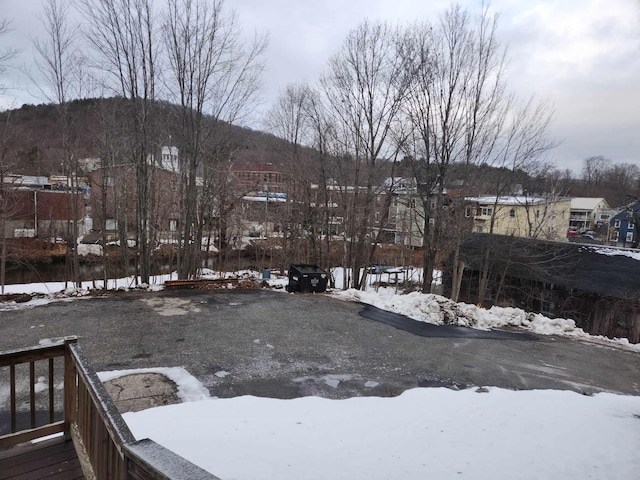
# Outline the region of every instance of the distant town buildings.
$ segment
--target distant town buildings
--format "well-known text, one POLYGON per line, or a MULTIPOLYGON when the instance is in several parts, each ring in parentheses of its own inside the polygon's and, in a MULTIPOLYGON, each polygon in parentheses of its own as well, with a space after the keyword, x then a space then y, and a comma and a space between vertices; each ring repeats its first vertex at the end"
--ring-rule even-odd
MULTIPOLYGON (((634 217, 640 209, 640 202, 612 209, 603 198, 579 197, 572 198, 518 195, 463 197, 461 189, 454 187, 437 192, 427 192, 410 177, 387 177, 376 187, 375 204, 370 206, 372 233, 381 243, 392 243, 412 249, 424 246, 424 231, 436 211, 450 218, 443 224, 448 228, 456 222, 470 232, 492 233, 517 237, 564 241, 585 241, 630 247, 637 239, 634 217)), ((4 175, 3 180, 3 197, 4 233, 5 237, 68 236, 74 221, 81 235, 90 231, 118 232, 121 226, 135 225, 135 209, 126 206, 135 204, 135 166, 129 164, 105 165, 100 158, 79 159, 77 176, 73 178, 59 175, 50 176, 4 175)), ((228 224, 233 221, 236 236, 260 237, 278 235, 293 222, 301 232, 310 227, 310 222, 321 217, 320 234, 338 238, 347 232, 348 213, 345 206, 365 187, 342 185, 330 179, 326 186, 305 183, 277 165, 232 163, 226 186, 230 191, 228 208, 218 208, 228 224)), ((149 200, 154 238, 170 240, 179 235, 181 163, 178 147, 162 145, 158 156, 148 156, 153 195, 149 200)), ((453 236, 460 234, 460 229, 442 233, 453 236)), ((199 176, 196 184, 203 185, 199 176)))

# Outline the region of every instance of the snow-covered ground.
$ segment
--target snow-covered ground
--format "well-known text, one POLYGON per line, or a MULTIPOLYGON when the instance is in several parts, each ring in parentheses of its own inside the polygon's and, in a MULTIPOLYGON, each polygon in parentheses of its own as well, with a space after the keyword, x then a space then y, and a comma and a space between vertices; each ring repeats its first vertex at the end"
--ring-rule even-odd
MULTIPOLYGON (((512 391, 491 387, 455 391, 442 388, 409 390, 394 398, 368 397, 334 400, 312 397, 284 400, 246 396, 227 399, 210 398, 205 387, 182 368, 154 368, 146 370, 105 372, 98 374, 103 381, 122 375, 146 372, 162 373, 175 382, 183 403, 123 415, 136 438, 150 438, 225 480, 300 479, 448 479, 467 478, 477 480, 513 479, 602 480, 639 478, 640 466, 640 397, 601 393, 587 397, 574 392, 546 390, 512 391)), ((624 342, 593 338, 576 328, 572 320, 552 319, 515 309, 495 308, 485 310, 472 305, 454 303, 441 296, 416 293, 400 295, 394 286, 381 287, 378 282, 391 283, 395 274, 370 275, 371 286, 367 291, 337 290, 331 292, 336 298, 367 303, 429 323, 466 325, 482 329, 513 326, 544 334, 568 334, 634 349, 624 342)), ((89 281, 82 289, 64 289, 64 283, 8 286, 6 292, 46 294, 22 305, 5 302, 0 309, 33 307, 51 301, 70 300, 89 293, 89 289, 102 286, 89 281)), ((151 286, 136 286, 133 278, 110 281, 108 287, 158 289, 171 276, 154 277, 151 286)), ((272 276, 267 283, 276 288, 287 284, 286 278, 272 276)), ((260 277, 259 272, 242 272, 235 275, 260 277)), ((334 272, 338 288, 342 277, 340 270, 334 272)), ((205 271, 207 278, 220 278, 220 274, 205 271)), ((418 269, 412 273, 419 279, 418 269)))
MULTIPOLYGON (((608 480, 637 478, 640 471, 640 397, 600 393, 590 397, 567 391, 540 390, 514 391, 490 387, 455 391, 443 388, 409 390, 394 398, 366 397, 336 400, 313 397, 283 400, 246 396, 227 399, 209 399, 128 413, 123 416, 136 438, 150 438, 225 480, 307 480, 397 479, 408 480, 469 478, 476 480, 519 479, 573 480, 594 479, 608 480)), ((182 381, 194 383, 182 374, 182 381)))

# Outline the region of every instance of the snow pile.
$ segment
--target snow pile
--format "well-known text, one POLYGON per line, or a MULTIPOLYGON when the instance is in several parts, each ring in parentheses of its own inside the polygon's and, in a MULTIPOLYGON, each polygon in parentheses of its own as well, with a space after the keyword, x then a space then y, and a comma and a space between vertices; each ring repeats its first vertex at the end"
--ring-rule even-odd
POLYGON ((56 301, 66 301, 82 297, 87 297, 96 291, 108 290, 123 291, 137 290, 150 291, 157 291, 163 289, 165 281, 178 278, 175 272, 171 274, 152 276, 149 284, 140 283, 140 279, 133 276, 108 280, 106 286, 103 280, 81 281, 81 287, 74 287, 72 282, 49 282, 26 284, 5 285, 4 294, 26 294, 31 295, 32 299, 26 302, 5 301, 0 303, 0 311, 16 310, 22 308, 32 308, 56 301))
POLYGON ((205 279, 252 279, 260 277, 260 275, 257 271, 253 270, 241 270, 233 272, 221 271, 214 270, 207 268, 202 268, 199 272, 200 278, 205 279))
POLYGON ((626 256, 636 260, 640 260, 640 251, 620 248, 602 247, 589 247, 588 249, 594 252, 602 255, 611 256, 626 256))
POLYGON ((518 308, 502 307, 495 306, 487 310, 473 305, 462 303, 456 303, 445 297, 437 295, 414 292, 407 294, 397 294, 388 289, 383 292, 363 291, 352 289, 342 291, 333 291, 331 295, 340 299, 365 303, 384 310, 404 315, 418 321, 439 325, 452 325, 475 328, 485 330, 512 327, 522 328, 537 334, 548 335, 570 335, 602 343, 621 345, 640 351, 640 344, 630 344, 627 339, 611 339, 601 336, 592 336, 577 327, 574 320, 559 318, 549 318, 543 315, 535 313, 528 313, 518 308))
POLYGON ((412 480, 431 478, 493 480, 502 478, 568 480, 596 479, 600 480, 637 478, 640 464, 637 448, 640 443, 640 397, 600 393, 590 397, 567 391, 536 390, 530 391, 512 391, 492 387, 457 391, 442 388, 409 390, 394 398, 364 397, 336 400, 311 397, 283 400, 247 396, 160 407, 123 415, 136 438, 150 438, 219 477, 252 480, 346 479, 365 478, 371 480, 398 478, 412 480))
POLYGON ((98 256, 102 256, 103 252, 102 251, 102 246, 98 244, 83 244, 81 243, 77 245, 77 249, 78 255, 83 256, 88 256, 93 255, 98 256))

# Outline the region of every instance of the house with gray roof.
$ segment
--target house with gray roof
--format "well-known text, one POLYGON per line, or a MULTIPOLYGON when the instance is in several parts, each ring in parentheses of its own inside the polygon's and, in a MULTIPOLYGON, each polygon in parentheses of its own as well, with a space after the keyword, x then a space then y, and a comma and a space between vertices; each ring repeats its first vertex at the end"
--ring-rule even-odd
POLYGON ((585 197, 573 197, 571 201, 569 227, 580 232, 590 230, 597 231, 602 224, 607 224, 612 212, 607 202, 604 198, 585 197))

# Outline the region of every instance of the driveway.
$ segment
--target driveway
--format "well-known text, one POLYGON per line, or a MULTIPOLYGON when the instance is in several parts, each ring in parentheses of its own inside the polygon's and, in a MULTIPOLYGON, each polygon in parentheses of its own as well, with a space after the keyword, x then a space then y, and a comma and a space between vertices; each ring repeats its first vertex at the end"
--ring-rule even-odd
POLYGON ((47 339, 75 334, 96 371, 153 367, 183 366, 209 389, 212 396, 225 397, 248 395, 289 398, 311 395, 334 398, 369 395, 392 396, 415 386, 445 386, 456 387, 489 385, 513 389, 568 389, 584 393, 603 391, 640 395, 640 353, 558 337, 527 335, 424 335, 402 329, 395 318, 391 324, 361 316, 364 305, 337 300, 325 295, 286 294, 269 290, 241 291, 164 291, 153 293, 143 292, 115 293, 101 297, 58 302, 32 309, 0 312, 0 324, 3 331, 0 350, 30 346, 47 339))

